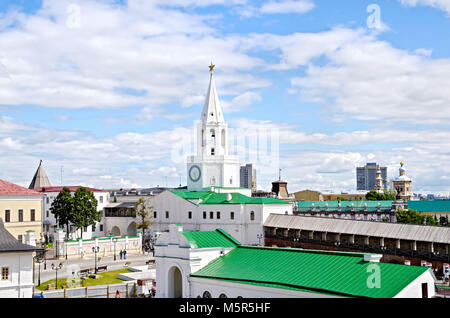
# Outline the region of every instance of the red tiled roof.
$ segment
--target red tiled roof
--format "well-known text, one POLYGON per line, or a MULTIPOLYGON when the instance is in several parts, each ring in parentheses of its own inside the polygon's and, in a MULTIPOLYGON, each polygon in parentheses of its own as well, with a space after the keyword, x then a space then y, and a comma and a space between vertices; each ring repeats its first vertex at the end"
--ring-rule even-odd
MULTIPOLYGON (((44 187, 36 189, 36 191, 43 192, 58 192, 62 191, 63 188, 68 188, 71 192, 75 192, 78 189, 82 187, 83 186, 60 186, 56 187, 44 187)), ((92 192, 109 192, 105 190, 96 189, 94 188, 84 187, 88 190, 92 192)))
POLYGON ((27 196, 32 196, 34 195, 39 196, 42 195, 38 192, 34 190, 28 189, 20 186, 0 179, 0 196, 12 195, 27 196))

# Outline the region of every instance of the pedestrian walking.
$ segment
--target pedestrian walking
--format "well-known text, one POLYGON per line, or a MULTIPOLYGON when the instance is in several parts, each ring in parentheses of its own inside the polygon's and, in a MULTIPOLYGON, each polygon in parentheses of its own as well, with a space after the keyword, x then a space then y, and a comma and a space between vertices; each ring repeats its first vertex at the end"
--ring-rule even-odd
POLYGON ((127 254, 126 250, 124 250, 123 255, 124 255, 124 259, 126 259, 126 254, 127 254))
POLYGON ((122 261, 123 252, 121 249, 119 255, 120 253, 120 258, 122 261))

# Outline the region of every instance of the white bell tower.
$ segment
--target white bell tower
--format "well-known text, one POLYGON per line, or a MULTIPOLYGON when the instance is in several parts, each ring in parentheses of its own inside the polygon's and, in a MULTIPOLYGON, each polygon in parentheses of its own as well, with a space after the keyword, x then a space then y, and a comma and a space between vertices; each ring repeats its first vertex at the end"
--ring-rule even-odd
POLYGON ((206 97, 205 105, 202 112, 201 119, 196 128, 197 132, 197 155, 187 157, 187 180, 188 190, 193 191, 200 191, 212 186, 219 187, 239 187, 239 160, 237 156, 230 156, 228 153, 228 146, 227 123, 225 122, 215 85, 213 75, 214 66, 211 62, 210 69, 210 82, 206 97))

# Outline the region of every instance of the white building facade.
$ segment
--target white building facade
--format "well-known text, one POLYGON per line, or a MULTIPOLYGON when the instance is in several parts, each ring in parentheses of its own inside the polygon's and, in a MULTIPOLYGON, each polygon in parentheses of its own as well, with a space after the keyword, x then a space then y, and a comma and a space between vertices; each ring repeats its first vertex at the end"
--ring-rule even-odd
POLYGON ((35 247, 35 238, 33 230, 27 233, 27 242, 34 245, 23 244, 14 238, 4 227, 2 219, 0 219, 0 298, 31 298, 33 293, 33 254, 40 249, 35 247))
MULTIPOLYGON (((220 189, 214 189, 215 191, 194 192, 186 191, 166 191, 150 199, 148 204, 153 206, 151 233, 168 231, 170 224, 181 224, 188 231, 205 231, 220 228, 231 234, 242 243, 252 245, 262 244, 264 235, 263 226, 264 222, 271 213, 282 214, 292 214, 292 205, 284 201, 270 198, 251 198, 238 193, 220 193, 220 189), (228 196, 230 200, 226 201, 228 196)), ((136 226, 137 218, 125 217, 107 217, 106 222, 107 226, 106 231, 114 235, 128 233, 130 227, 136 226)))

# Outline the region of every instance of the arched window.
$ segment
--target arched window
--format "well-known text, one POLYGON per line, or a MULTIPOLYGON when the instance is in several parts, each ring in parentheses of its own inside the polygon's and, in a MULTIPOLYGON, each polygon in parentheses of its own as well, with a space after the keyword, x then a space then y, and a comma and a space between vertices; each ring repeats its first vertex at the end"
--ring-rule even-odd
POLYGON ((207 291, 206 290, 203 294, 203 298, 212 298, 211 294, 207 291))
POLYGON ((210 144, 213 148, 216 144, 216 134, 214 129, 211 129, 210 132, 210 144))
POLYGON ((219 298, 227 298, 227 296, 226 295, 222 293, 223 294, 220 294, 219 298))
POLYGON ((254 211, 251 211, 250 216, 250 220, 253 221, 255 220, 255 215, 254 211))

